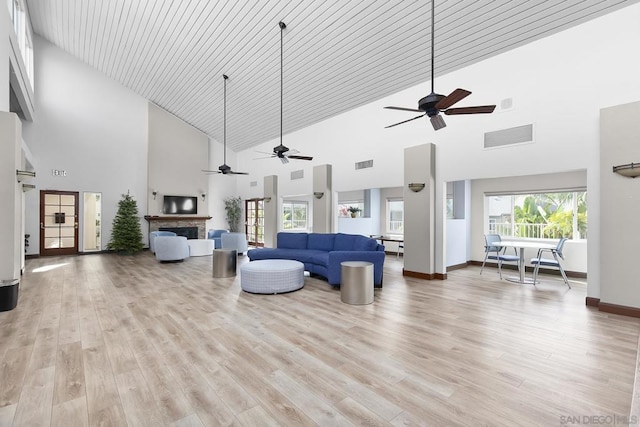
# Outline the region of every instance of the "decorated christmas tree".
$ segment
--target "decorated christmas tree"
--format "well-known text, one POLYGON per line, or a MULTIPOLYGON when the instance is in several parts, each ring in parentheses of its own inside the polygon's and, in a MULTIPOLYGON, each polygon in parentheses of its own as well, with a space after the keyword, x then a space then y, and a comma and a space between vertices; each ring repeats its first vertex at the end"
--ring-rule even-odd
POLYGON ((111 239, 107 246, 108 249, 130 254, 141 251, 143 247, 142 234, 138 214, 137 202, 128 193, 122 195, 122 199, 118 202, 118 210, 113 222, 111 239))

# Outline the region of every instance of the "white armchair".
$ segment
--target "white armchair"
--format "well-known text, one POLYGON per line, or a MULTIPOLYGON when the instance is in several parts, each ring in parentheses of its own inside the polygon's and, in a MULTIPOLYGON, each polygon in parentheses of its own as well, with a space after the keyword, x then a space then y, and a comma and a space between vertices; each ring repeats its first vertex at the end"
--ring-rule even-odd
POLYGON ((237 232, 229 232, 221 235, 221 241, 222 249, 236 249, 238 256, 248 251, 248 245, 247 241, 246 234, 237 232))
POLYGON ((189 248, 186 237, 182 236, 157 236, 155 239, 155 254, 158 261, 182 261, 190 256, 189 248))

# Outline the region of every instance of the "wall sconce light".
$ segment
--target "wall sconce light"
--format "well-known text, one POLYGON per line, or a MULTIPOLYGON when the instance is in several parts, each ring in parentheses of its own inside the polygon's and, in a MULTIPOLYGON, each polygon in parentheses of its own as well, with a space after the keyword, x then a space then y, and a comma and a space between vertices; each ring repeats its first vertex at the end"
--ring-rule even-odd
POLYGON ((623 176, 628 177, 634 178, 640 176, 640 163, 631 163, 623 165, 613 166, 613 172, 617 173, 623 176))
POLYGON ((22 182, 25 178, 33 178, 36 176, 36 172, 32 171, 30 171, 16 170, 17 180, 18 182, 22 182))
POLYGON ((425 187, 425 183, 409 183, 408 186, 409 189, 414 192, 420 192, 425 187))
POLYGON ((314 196, 316 199, 320 199, 324 196, 324 192, 313 192, 314 196))
POLYGON ((24 193, 25 192, 35 189, 37 187, 33 184, 27 184, 23 183, 22 185, 22 189, 24 193))
POLYGON ((158 191, 154 190, 152 191, 153 199, 156 200, 157 192, 158 191))
POLYGON ((204 202, 206 197, 206 193, 202 193, 201 196, 202 201, 204 202))
POLYGON ((270 197, 264 197, 264 198, 263 200, 268 203, 273 199, 270 197))

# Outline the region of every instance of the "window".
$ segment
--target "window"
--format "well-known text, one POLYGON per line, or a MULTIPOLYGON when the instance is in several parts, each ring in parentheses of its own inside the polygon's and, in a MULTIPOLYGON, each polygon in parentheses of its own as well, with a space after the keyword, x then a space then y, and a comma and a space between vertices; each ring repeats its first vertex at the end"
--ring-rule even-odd
POLYGON ((488 228, 489 232, 511 237, 526 238, 544 238, 557 239, 564 237, 571 239, 587 239, 587 191, 577 191, 575 192, 565 192, 501 195, 485 196, 488 200, 488 228))
POLYGON ((364 201, 340 201, 338 207, 338 212, 340 217, 359 217, 363 215, 364 209, 364 201), (351 215, 353 211, 356 215, 351 215))
POLYGON ((404 218, 404 203, 402 199, 387 199, 387 232, 393 234, 404 234, 404 228, 403 224, 404 218))
POLYGON ((308 202, 298 201, 283 201, 283 212, 282 216, 283 228, 285 230, 307 230, 308 206, 308 202))
POLYGON ((18 49, 20 50, 26 69, 27 74, 32 88, 34 83, 33 78, 33 56, 32 29, 26 11, 25 0, 9 0, 8 3, 9 10, 18 44, 18 49))

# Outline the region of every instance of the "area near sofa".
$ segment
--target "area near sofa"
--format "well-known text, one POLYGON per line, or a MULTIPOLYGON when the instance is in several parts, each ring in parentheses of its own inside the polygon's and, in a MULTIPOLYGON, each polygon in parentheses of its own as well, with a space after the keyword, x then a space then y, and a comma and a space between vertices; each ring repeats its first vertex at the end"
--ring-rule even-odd
POLYGON ((250 260, 281 259, 297 260, 303 263, 306 271, 325 277, 331 286, 339 286, 341 282, 341 261, 367 261, 373 263, 374 269, 374 287, 382 288, 383 272, 383 267, 385 256, 383 245, 378 244, 376 240, 364 236, 339 233, 297 233, 279 232, 277 236, 277 248, 259 248, 249 250, 247 254, 250 260))

